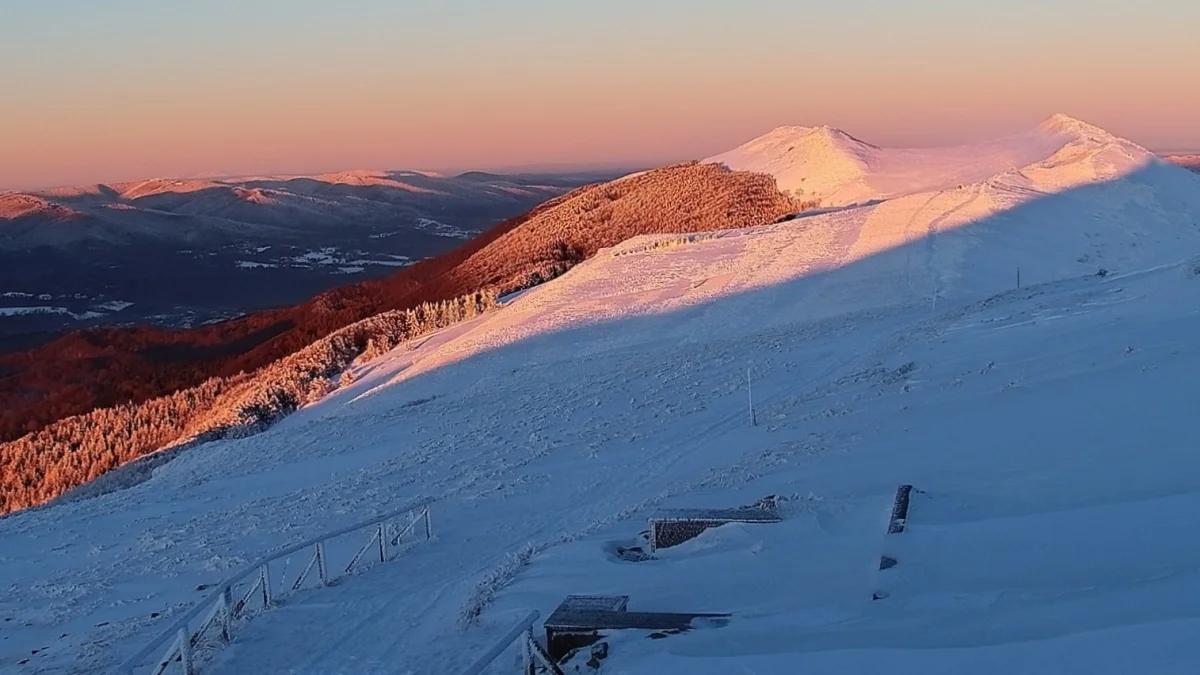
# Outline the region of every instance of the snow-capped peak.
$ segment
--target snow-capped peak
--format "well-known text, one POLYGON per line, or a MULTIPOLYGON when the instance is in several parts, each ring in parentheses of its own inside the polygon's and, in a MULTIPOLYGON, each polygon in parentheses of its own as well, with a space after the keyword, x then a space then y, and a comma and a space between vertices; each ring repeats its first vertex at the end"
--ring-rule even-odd
POLYGON ((1038 130, 1051 133, 1072 134, 1099 139, 1118 139, 1103 129, 1063 113, 1055 113, 1041 122, 1038 126, 1038 130))
POLYGON ((782 149, 786 147, 783 151, 789 153, 800 152, 806 149, 821 149, 830 154, 845 154, 860 159, 870 155, 870 151, 879 149, 838 128, 825 125, 807 127, 803 126, 779 126, 766 134, 743 145, 737 150, 766 149, 782 149))
POLYGON ((774 176, 780 189, 806 199, 817 199, 825 206, 841 206, 990 181, 1017 173, 1035 173, 1049 191, 1124 175, 1152 161, 1152 155, 1143 148, 1078 119, 1060 113, 1052 115, 1031 130, 989 141, 942 148, 891 149, 874 146, 832 126, 783 126, 730 151, 704 161, 726 164, 730 169, 763 172, 774 176))
POLYGON ((862 182, 879 149, 837 128, 822 125, 813 127, 797 126, 781 126, 729 152, 710 158, 704 161, 724 164, 735 170, 750 170, 774 175, 780 188, 801 198, 823 199, 834 193, 862 182))

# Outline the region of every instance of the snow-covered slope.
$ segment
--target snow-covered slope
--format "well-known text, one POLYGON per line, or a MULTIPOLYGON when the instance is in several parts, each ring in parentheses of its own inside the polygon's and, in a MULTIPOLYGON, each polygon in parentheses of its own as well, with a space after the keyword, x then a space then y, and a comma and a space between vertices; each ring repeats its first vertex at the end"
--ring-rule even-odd
POLYGON ((206 444, 157 469, 152 479, 119 492, 1 519, 0 665, 28 659, 16 672, 88 672, 118 662, 205 593, 194 590, 268 550, 424 497, 433 499, 438 538, 385 567, 303 595, 255 620, 208 667, 212 673, 456 672, 530 607, 547 614, 568 593, 629 592, 632 609, 733 612, 731 625, 661 640, 616 636, 606 672, 1062 672, 1177 672, 1200 659, 1192 634, 1200 621, 1200 549, 1190 532, 1200 513, 1200 431, 1191 421, 1193 384, 1200 375, 1200 179, 1176 167, 1141 160, 1132 143, 1085 140, 1065 145, 1015 172, 771 225, 675 241, 669 236, 629 240, 482 317, 364 366, 356 383, 255 437, 206 444), (624 563, 611 556, 611 542, 635 538, 653 506, 734 506, 771 493, 793 496, 783 525, 720 529, 651 563, 624 563), (884 541, 891 494, 901 481, 918 485, 907 533, 884 541), (748 425, 745 381, 752 372, 758 427, 748 425), (901 564, 882 573, 875 568, 885 550, 901 564))
POLYGON ((780 189, 810 199, 820 200, 823 206, 844 206, 977 182, 999 175, 1020 175, 1027 170, 1037 172, 1047 161, 1054 164, 1071 163, 1074 171, 1064 173, 1057 165, 1054 180, 1074 184, 1107 179, 1145 164, 1152 156, 1143 148, 1069 116, 1056 113, 1028 132, 985 142, 944 148, 892 149, 873 146, 832 127, 780 127, 733 150, 704 160, 727 165, 732 169, 764 172, 775 176, 780 189))

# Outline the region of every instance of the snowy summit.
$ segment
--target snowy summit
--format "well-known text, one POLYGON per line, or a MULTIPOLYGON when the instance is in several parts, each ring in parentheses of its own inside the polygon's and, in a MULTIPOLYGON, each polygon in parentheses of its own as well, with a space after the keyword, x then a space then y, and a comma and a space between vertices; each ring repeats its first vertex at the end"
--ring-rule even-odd
POLYGON ((844 206, 981 181, 993 176, 1012 175, 1066 162, 1078 165, 1068 176, 1059 168, 1055 179, 1080 183, 1107 179, 1133 170, 1149 161, 1152 156, 1147 150, 1067 115, 1055 114, 1029 131, 990 141, 943 148, 898 149, 880 148, 832 127, 780 127, 737 148, 704 161, 725 164, 731 169, 762 172, 775 176, 780 189, 802 198, 819 200, 823 206, 844 206))

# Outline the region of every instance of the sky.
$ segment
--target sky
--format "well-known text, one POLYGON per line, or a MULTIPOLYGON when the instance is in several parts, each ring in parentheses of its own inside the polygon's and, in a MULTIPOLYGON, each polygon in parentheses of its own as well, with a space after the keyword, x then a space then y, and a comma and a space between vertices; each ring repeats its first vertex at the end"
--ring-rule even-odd
POLYGON ((320 172, 359 168, 493 169, 652 165, 716 154, 783 124, 836 126, 880 146, 923 146, 963 142, 1027 128, 1056 111, 1071 114, 1157 151, 1200 149, 1200 3, 1193 0, 836 0, 606 0, 602 2, 527 0, 205 0, 0 0, 0 190, 163 177, 320 172))

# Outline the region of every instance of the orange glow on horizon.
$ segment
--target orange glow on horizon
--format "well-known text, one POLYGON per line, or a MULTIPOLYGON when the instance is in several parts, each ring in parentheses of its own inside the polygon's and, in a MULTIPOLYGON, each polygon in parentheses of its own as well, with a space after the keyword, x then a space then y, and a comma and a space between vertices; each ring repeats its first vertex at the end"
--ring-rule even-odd
POLYGON ((880 146, 924 146, 968 141, 1027 128, 1054 112, 1066 112, 1155 150, 1200 149, 1200 87, 1200 61, 1191 42, 1164 35, 1152 41, 1121 33, 1127 7, 1106 7, 1087 18, 1046 8, 1026 22, 964 7, 916 18, 890 8, 860 15, 827 13, 821 25, 831 30, 806 34, 795 4, 771 1, 753 13, 685 14, 662 7, 636 9, 639 22, 622 21, 618 8, 543 8, 555 30, 479 7, 479 15, 442 16, 435 7, 390 26, 376 14, 402 11, 381 6, 350 16, 351 9, 321 6, 331 24, 301 14, 270 18, 284 25, 268 38, 261 33, 273 24, 222 25, 194 36, 162 32, 172 14, 163 9, 161 32, 138 33, 113 19, 100 30, 91 16, 50 35, 33 33, 24 45, 19 21, 0 31, 0 60, 23 65, 0 76, 0 84, 10 95, 0 113, 0 189, 130 180, 149 177, 314 172, 361 168, 455 170, 572 165, 646 166, 716 154, 782 124, 830 124, 880 146), (114 49, 113 36, 136 43, 125 52, 114 49), (929 23, 935 15, 956 23, 953 28, 929 23), (92 50, 72 59, 53 50, 92 50), (227 44, 205 41, 218 33, 227 44))

